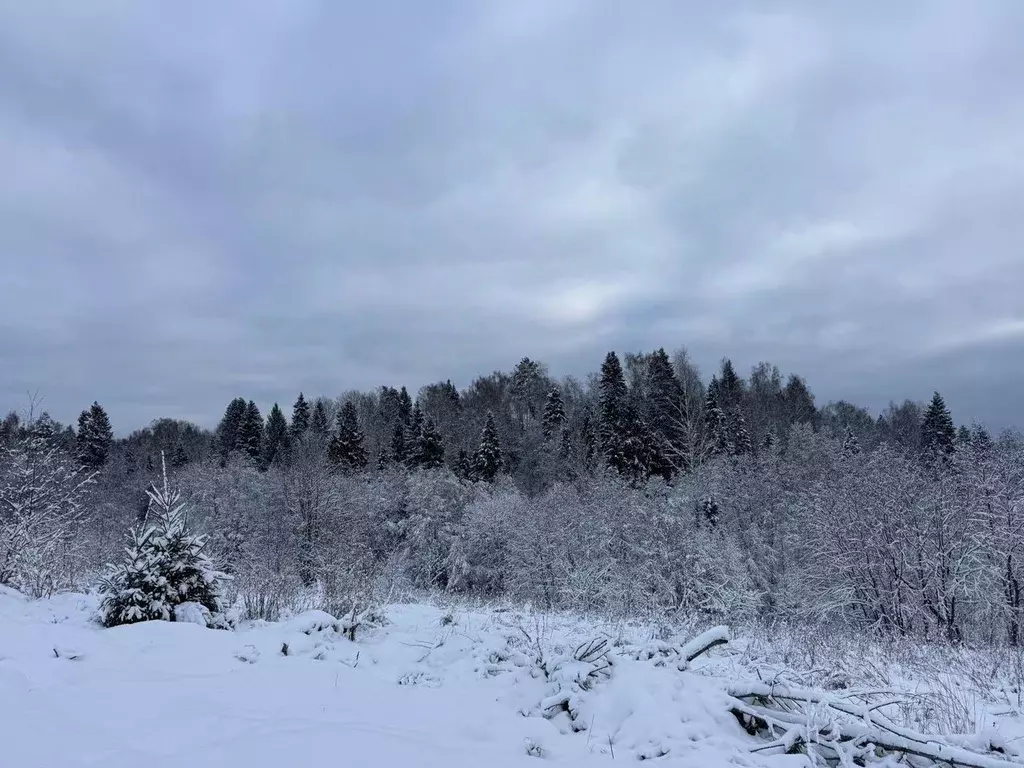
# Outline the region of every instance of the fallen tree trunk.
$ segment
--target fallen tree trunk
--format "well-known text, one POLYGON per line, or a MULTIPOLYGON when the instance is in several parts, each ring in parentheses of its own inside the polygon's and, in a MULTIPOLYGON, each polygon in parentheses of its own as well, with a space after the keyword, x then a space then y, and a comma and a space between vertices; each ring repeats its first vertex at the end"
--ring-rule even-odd
POLYGON ((752 751, 759 752, 774 751, 788 753, 803 748, 810 752, 821 751, 826 759, 839 760, 840 764, 865 765, 885 753, 912 756, 935 764, 955 768, 1006 768, 1024 763, 991 748, 988 752, 974 751, 930 735, 918 733, 895 724, 877 712, 875 706, 859 705, 820 691, 754 682, 730 683, 726 690, 732 701, 731 711, 750 733, 767 732, 773 741, 752 751))
POLYGON ((731 639, 729 627, 725 626, 718 626, 704 632, 684 645, 679 652, 687 663, 688 663, 717 646, 727 644, 731 639))

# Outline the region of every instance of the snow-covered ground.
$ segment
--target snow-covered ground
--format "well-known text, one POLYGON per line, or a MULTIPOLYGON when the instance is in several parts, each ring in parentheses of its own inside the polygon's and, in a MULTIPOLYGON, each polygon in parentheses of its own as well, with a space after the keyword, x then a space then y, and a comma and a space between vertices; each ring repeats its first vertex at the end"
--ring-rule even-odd
MULTIPOLYGON (((684 668, 644 627, 620 627, 587 657, 576 648, 602 633, 581 623, 540 617, 521 612, 454 612, 427 605, 388 605, 383 626, 359 628, 352 643, 332 616, 311 611, 274 624, 246 625, 235 631, 210 630, 193 624, 154 622, 103 630, 93 623, 95 600, 85 595, 66 595, 35 602, 9 591, 0 591, 0 765, 20 768, 230 766, 252 768, 323 764, 394 766, 494 766, 537 765, 537 759, 573 767, 657 757, 662 764, 706 767, 807 765, 806 757, 752 755, 753 741, 730 713, 720 681, 684 668)), ((708 664, 736 664, 720 651, 708 664)))

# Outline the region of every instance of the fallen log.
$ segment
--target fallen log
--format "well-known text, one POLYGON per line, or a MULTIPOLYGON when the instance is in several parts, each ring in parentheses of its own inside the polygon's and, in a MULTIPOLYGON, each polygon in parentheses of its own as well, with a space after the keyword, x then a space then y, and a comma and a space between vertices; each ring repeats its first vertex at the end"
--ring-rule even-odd
POLYGON ((915 732, 893 723, 877 711, 877 705, 859 705, 821 691, 755 682, 738 682, 727 685, 727 693, 732 698, 731 711, 750 733, 767 732, 772 742, 753 749, 757 752, 778 751, 791 752, 800 748, 813 752, 816 748, 827 753, 826 759, 839 759, 841 764, 864 764, 879 752, 910 756, 953 768, 1007 768, 1024 763, 995 749, 984 752, 974 751, 934 736, 915 732))
POLYGON ((688 642, 681 648, 680 653, 687 664, 717 646, 726 644, 731 640, 730 629, 726 626, 718 626, 704 632, 688 642))

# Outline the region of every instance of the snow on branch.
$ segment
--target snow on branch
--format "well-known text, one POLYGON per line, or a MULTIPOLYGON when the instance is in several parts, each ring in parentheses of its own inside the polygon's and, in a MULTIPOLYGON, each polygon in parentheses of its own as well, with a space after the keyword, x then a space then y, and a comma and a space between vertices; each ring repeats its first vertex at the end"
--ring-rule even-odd
POLYGON ((880 712, 877 705, 862 704, 821 691, 755 682, 732 682, 726 687, 731 703, 731 711, 750 734, 767 738, 769 743, 753 748, 753 752, 764 754, 782 754, 805 753, 817 765, 868 765, 881 762, 888 756, 917 758, 917 764, 966 768, 1005 768, 1024 763, 1001 746, 992 743, 977 745, 953 743, 954 738, 919 733, 893 723, 880 712))

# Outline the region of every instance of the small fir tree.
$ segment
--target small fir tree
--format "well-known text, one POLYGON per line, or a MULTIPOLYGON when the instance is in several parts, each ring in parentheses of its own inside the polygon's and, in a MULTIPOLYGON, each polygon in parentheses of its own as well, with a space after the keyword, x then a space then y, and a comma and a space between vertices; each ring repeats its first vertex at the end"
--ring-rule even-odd
POLYGON ((150 506, 145 519, 131 531, 131 542, 122 563, 110 566, 101 583, 100 613, 104 626, 110 627, 150 620, 175 621, 175 608, 185 603, 198 603, 209 613, 211 626, 223 624, 220 586, 226 575, 218 569, 205 550, 206 538, 190 531, 179 492, 169 488, 165 465, 162 488, 151 487, 148 491, 150 506))

